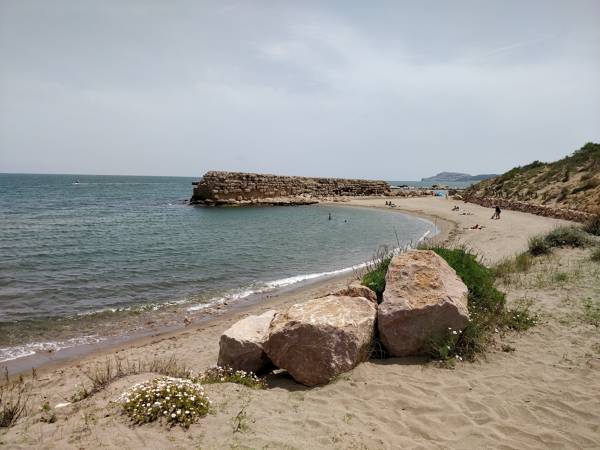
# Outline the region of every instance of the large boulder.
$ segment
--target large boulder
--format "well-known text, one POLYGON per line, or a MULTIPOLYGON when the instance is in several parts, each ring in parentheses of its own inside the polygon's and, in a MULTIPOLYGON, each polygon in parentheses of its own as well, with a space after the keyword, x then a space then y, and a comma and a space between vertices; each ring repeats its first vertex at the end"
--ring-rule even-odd
POLYGON ((277 314, 271 325, 270 334, 264 349, 268 356, 277 367, 287 370, 296 381, 308 386, 325 384, 337 375, 352 369, 358 364, 368 358, 373 338, 377 307, 373 302, 361 297, 335 296, 331 295, 291 306, 285 313, 277 314))
POLYGON ((392 258, 386 277, 386 286, 383 295, 383 300, 378 309, 378 325, 381 341, 392 356, 405 356, 425 353, 431 341, 444 335, 451 328, 458 331, 463 329, 469 321, 469 315, 467 307, 468 291, 466 286, 444 259, 432 251, 413 250, 392 258))
POLYGON ((361 284, 360 281, 353 281, 350 285, 335 292, 331 294, 337 296, 360 297, 365 298, 377 304, 377 296, 375 292, 369 288, 361 284))
POLYGON ((220 347, 218 361, 218 366, 227 366, 237 370, 243 370, 249 372, 257 372, 269 364, 269 360, 265 354, 263 347, 267 339, 270 325, 276 313, 274 310, 270 310, 258 316, 249 316, 237 322, 224 332, 220 339, 220 347))

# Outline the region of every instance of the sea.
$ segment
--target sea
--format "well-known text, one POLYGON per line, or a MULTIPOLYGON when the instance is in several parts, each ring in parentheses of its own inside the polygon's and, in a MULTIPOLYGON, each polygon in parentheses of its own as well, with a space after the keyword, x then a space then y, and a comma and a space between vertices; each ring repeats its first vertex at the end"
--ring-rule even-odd
POLYGON ((327 205, 284 207, 206 208, 187 205, 195 178, 174 177, 63 175, 0 174, 0 363, 39 354, 53 354, 79 346, 87 346, 165 328, 183 326, 182 318, 245 302, 252 298, 357 270, 383 246, 390 248, 409 245, 436 233, 436 224, 394 211, 327 205))

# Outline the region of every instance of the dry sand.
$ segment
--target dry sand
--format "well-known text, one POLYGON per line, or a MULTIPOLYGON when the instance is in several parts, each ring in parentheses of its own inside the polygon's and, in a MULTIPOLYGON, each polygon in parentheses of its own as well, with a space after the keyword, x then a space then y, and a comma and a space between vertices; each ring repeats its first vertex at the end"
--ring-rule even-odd
MULTIPOLYGON (((511 302, 527 297, 542 314, 542 323, 526 333, 498 336, 498 348, 476 363, 459 363, 453 371, 419 359, 399 358, 367 362, 327 386, 309 389, 297 384, 283 374, 270 375, 268 390, 253 390, 233 384, 208 385, 207 392, 215 404, 214 412, 186 431, 155 424, 132 428, 113 400, 132 383, 150 378, 151 373, 122 378, 88 399, 56 410, 56 423, 41 423, 39 407, 46 400, 52 407, 67 400, 87 380, 83 374, 114 355, 131 361, 174 356, 199 372, 216 362, 219 334, 241 316, 313 298, 348 282, 347 278, 314 285, 302 291, 271 298, 247 310, 224 315, 208 324, 92 355, 78 361, 40 371, 33 384, 32 414, 7 431, 0 432, 0 445, 9 448, 157 448, 295 448, 300 449, 347 448, 598 448, 600 440, 600 337, 597 328, 583 320, 581 301, 587 298, 600 300, 600 265, 590 263, 586 251, 562 251, 537 263, 531 273, 504 287, 511 302), (568 273, 566 280, 554 274, 568 273)), ((445 233, 477 250, 487 260, 494 261, 524 249, 528 235, 549 230, 561 221, 504 210, 501 221, 490 221, 491 210, 436 198, 394 199, 399 208, 437 219, 446 226, 445 233), (466 217, 449 210, 455 203, 474 214, 466 217), (476 223, 487 226, 482 230, 463 230, 476 223)), ((351 204, 362 206, 383 206, 385 200, 353 200, 351 204)))

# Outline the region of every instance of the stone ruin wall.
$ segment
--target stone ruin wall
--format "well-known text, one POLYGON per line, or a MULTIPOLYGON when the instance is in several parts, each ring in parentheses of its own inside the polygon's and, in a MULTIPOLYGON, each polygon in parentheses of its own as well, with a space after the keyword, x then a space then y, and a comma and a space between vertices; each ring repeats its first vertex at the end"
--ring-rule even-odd
POLYGON ((380 196, 389 194, 390 188, 387 182, 355 179, 323 178, 315 178, 291 176, 283 176, 248 173, 210 171, 204 175, 201 181, 196 183, 191 200, 191 204, 218 205, 237 205, 259 203, 282 204, 299 204, 316 203, 318 198, 350 196, 380 196))
POLYGON ((526 202, 501 198, 487 197, 465 196, 464 201, 477 204, 481 206, 492 208, 497 205, 503 209, 519 211, 538 215, 542 216, 579 222, 585 222, 592 214, 581 211, 571 209, 551 207, 542 205, 538 205, 526 202))

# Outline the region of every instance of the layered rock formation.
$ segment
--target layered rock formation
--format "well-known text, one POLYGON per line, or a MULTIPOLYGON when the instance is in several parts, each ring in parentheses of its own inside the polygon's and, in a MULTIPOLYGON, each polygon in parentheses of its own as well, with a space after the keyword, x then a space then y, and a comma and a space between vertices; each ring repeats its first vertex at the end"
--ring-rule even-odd
POLYGON ((441 337, 451 329, 460 331, 467 325, 469 318, 468 307, 468 289, 452 268, 438 255, 432 251, 421 251, 415 250, 396 256, 391 260, 386 277, 386 286, 383 296, 383 300, 378 309, 378 325, 381 341, 392 356, 406 356, 419 354, 425 352, 433 339, 441 337))
POLYGON ((330 178, 315 178, 232 172, 222 172, 210 171, 205 174, 200 182, 196 183, 190 203, 209 206, 218 205, 273 204, 304 204, 317 203, 319 198, 324 198, 350 196, 378 196, 385 195, 391 191, 388 183, 382 181, 330 178))

